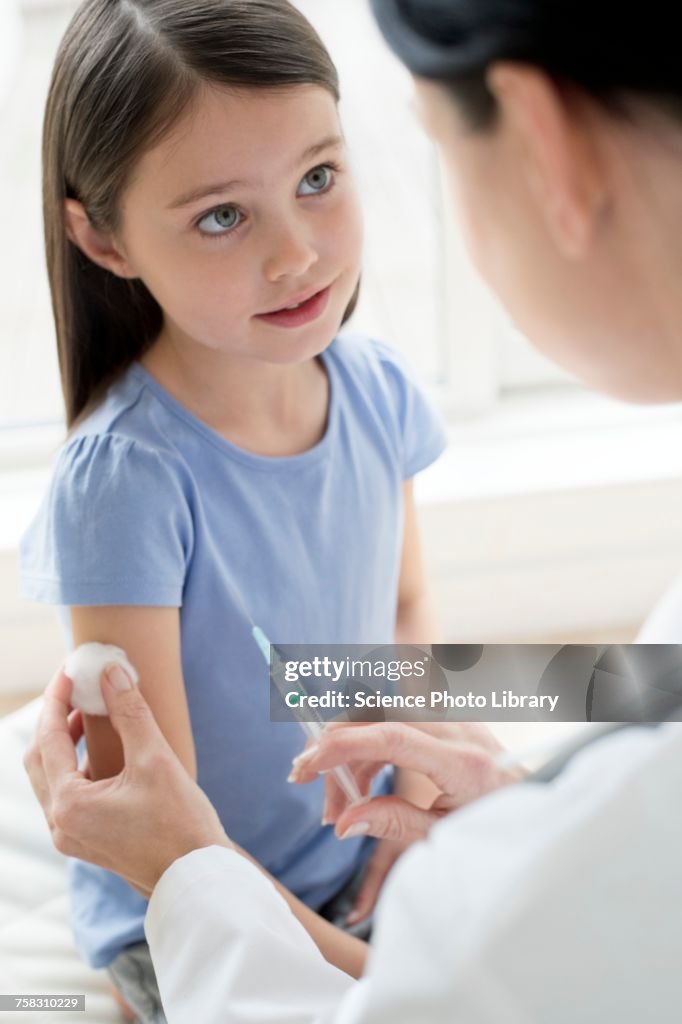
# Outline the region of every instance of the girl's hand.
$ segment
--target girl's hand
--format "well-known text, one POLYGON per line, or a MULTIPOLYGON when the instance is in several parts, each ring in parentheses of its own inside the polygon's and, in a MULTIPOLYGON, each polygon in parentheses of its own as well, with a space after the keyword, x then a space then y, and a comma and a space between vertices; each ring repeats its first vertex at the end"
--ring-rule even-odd
POLYGON ((505 750, 487 727, 478 723, 408 723, 386 722, 363 725, 330 724, 319 742, 309 747, 293 762, 291 780, 298 783, 312 782, 318 775, 340 764, 347 764, 355 775, 361 792, 367 795, 372 779, 383 766, 391 764, 421 773, 433 782, 440 793, 428 808, 421 808, 399 796, 381 796, 350 807, 330 774, 326 779, 327 796, 323 820, 334 824, 340 839, 361 835, 369 835, 405 844, 424 837, 436 821, 452 811, 502 786, 519 780, 524 776, 520 770, 497 768, 496 759, 505 750))

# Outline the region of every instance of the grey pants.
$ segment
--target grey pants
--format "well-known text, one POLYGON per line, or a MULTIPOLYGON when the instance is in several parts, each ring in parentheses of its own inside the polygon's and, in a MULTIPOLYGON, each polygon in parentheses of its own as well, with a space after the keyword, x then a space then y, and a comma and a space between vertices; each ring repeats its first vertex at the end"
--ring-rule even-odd
POLYGON ((109 965, 108 974, 126 1002, 136 1014, 138 1024, 166 1024, 166 1018, 161 1003, 161 999, 148 945, 144 941, 124 949, 109 965))
MULTIPOLYGON (((125 948, 112 962, 108 968, 109 975, 124 999, 137 1015, 137 1024, 167 1024, 148 945, 145 941, 125 948)), ((345 927, 345 919, 352 907, 363 878, 364 871, 358 871, 342 890, 319 910, 322 917, 353 935, 366 941, 371 937, 372 919, 368 918, 351 927, 345 927)))

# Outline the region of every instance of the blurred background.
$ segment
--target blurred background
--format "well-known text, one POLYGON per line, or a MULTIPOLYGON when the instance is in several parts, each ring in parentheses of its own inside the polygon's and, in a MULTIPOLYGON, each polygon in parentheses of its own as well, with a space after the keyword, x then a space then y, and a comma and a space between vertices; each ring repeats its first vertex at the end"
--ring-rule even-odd
MULTIPOLYGON (((316 25, 339 65, 343 90, 342 115, 364 203, 368 229, 362 300, 352 326, 390 341, 405 351, 449 421, 450 447, 439 463, 419 479, 418 489, 428 566, 448 642, 627 642, 635 636, 647 612, 677 574, 682 556, 682 415, 680 407, 636 408, 590 394, 531 350, 513 328, 469 267, 447 209, 437 155, 418 125, 411 103, 411 81, 380 41, 363 0, 300 0, 298 5, 316 25)), ((16 546, 46 486, 50 464, 64 434, 54 338, 42 248, 40 197, 40 139, 42 110, 57 44, 75 4, 67 0, 4 0, 0 9, 0 168, 2 235, 0 286, 0 640, 5 657, 0 685, 0 713, 18 706, 40 690, 64 652, 54 610, 25 604, 19 597, 16 546)))

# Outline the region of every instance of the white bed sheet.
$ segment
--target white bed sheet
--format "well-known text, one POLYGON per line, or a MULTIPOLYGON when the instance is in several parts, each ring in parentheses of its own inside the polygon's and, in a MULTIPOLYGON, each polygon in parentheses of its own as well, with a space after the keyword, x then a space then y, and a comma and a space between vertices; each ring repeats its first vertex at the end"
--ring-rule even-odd
POLYGON ((85 1012, 11 1011, 0 1014, 3 1024, 27 1024, 31 1020, 61 1024, 120 1024, 122 1019, 110 995, 106 971, 93 971, 83 963, 74 947, 69 923, 66 861, 52 846, 48 830, 23 768, 22 757, 34 730, 40 704, 39 700, 0 720, 0 994, 85 994, 85 1012))

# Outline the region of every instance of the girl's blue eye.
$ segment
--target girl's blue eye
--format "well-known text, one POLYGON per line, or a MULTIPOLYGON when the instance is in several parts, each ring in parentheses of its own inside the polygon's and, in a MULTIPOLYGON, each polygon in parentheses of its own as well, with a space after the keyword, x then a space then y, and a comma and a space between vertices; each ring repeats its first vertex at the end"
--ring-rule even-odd
POLYGON ((241 223, 242 216, 238 209, 233 206, 224 206, 215 209, 206 214, 198 223, 198 227, 203 233, 213 235, 227 234, 241 223))
POLYGON ((333 169, 328 165, 320 165, 307 173, 302 180, 299 186, 299 194, 306 195, 320 194, 328 190, 333 181, 333 169))

